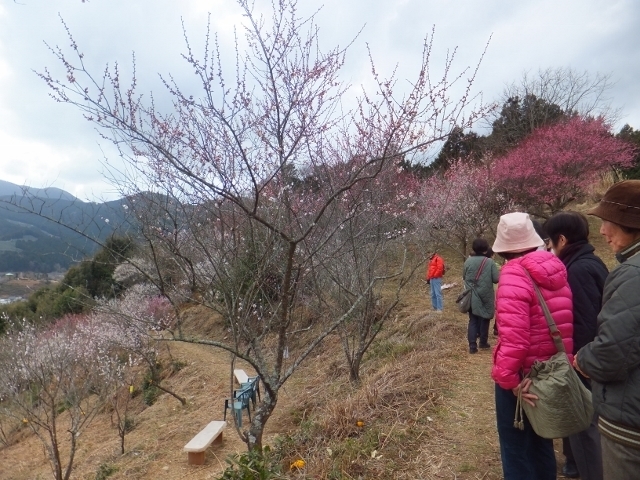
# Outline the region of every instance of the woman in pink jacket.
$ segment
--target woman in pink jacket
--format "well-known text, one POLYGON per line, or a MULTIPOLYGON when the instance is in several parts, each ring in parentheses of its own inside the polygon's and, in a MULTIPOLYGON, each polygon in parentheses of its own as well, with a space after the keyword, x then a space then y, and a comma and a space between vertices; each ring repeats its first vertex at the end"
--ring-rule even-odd
POLYGON ((518 391, 522 388, 524 400, 533 405, 538 398, 528 392, 529 380, 522 380, 536 360, 545 361, 557 352, 533 287, 532 280, 538 285, 560 332, 567 352, 573 352, 572 338, 573 330, 572 295, 567 279, 567 272, 562 262, 551 253, 538 249, 545 244, 535 231, 528 214, 516 212, 501 216, 493 250, 508 261, 501 272, 497 293, 496 308, 496 319, 499 335, 493 358, 492 378, 496 382, 495 393, 497 422, 503 470, 505 480, 544 480, 556 478, 556 463, 552 440, 544 439, 536 434, 526 419, 524 431, 514 427, 514 421, 518 391))

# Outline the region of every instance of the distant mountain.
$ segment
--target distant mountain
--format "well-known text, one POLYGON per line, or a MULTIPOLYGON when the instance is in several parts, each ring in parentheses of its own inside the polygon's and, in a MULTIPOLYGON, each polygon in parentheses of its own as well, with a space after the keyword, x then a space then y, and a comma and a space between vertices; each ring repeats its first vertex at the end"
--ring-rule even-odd
POLYGON ((61 189, 55 187, 37 188, 25 186, 20 186, 4 180, 0 180, 0 197, 21 196, 27 194, 36 197, 52 199, 61 199, 71 201, 77 200, 75 196, 61 189))
POLYGON ((26 188, 4 181, 0 181, 0 272, 20 271, 48 272, 66 269, 75 262, 92 255, 98 247, 91 239, 105 240, 109 235, 126 233, 129 228, 124 199, 102 203, 83 202, 64 190, 52 187, 44 189, 26 188))

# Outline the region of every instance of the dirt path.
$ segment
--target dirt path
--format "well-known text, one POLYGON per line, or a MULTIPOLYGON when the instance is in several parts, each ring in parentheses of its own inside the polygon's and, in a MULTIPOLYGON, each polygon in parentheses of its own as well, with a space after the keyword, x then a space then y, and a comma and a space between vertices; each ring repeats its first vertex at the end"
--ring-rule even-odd
POLYGON ((491 363, 491 351, 482 350, 472 356, 465 351, 465 344, 463 340, 459 347, 460 353, 454 352, 452 368, 457 370, 449 389, 443 393, 444 397, 440 419, 445 444, 450 445, 441 458, 442 466, 440 473, 442 478, 474 479, 498 479, 502 477, 499 448, 495 423, 494 384, 490 377, 491 363))
MULTIPOLYGON (((434 423, 441 433, 442 442, 438 445, 424 446, 425 454, 430 454, 432 463, 438 466, 427 473, 424 478, 471 479, 502 479, 502 471, 497 430, 496 429, 494 393, 495 384, 491 379, 492 351, 497 339, 490 335, 491 350, 481 350, 476 354, 469 354, 466 348, 466 339, 462 338, 458 345, 452 345, 449 358, 452 380, 448 389, 444 392, 438 418, 434 418, 434 423)), ((561 441, 555 439, 554 444, 558 469, 558 478, 565 478, 559 473, 564 461, 561 441)), ((456 326, 466 326, 466 318, 454 313, 456 326)))

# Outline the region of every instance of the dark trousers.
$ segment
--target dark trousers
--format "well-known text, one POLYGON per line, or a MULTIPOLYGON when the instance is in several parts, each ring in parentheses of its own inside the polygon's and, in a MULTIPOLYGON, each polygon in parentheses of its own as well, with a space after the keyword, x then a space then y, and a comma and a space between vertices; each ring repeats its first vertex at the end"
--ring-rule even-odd
POLYGON ((565 457, 566 461, 566 463, 575 465, 575 459, 571 448, 571 444, 569 439, 570 438, 566 437, 562 439, 562 452, 565 457))
POLYGON ((603 480, 603 465, 600 436, 597 425, 597 415, 594 415, 591 425, 585 430, 569 437, 570 445, 574 461, 580 474, 581 480, 603 480))
POLYGON ((468 339, 470 347, 477 347, 477 338, 480 337, 480 345, 487 345, 490 325, 490 319, 483 318, 473 314, 472 312, 469 312, 468 339))
MULTIPOLYGON (((597 426, 598 420, 597 414, 595 414, 589 427, 585 430, 567 438, 563 439, 563 452, 568 462, 572 461, 577 468, 580 475, 581 480, 603 480, 603 464, 600 434, 597 426)), ((583 384, 591 391, 591 381, 578 373, 578 375, 583 384)))
POLYGON ((604 476, 604 480, 612 480, 635 479, 639 478, 640 472, 640 449, 632 448, 615 442, 602 435, 601 440, 603 464, 604 476))
POLYGON ((511 390, 505 390, 496 384, 495 393, 497 425, 504 478, 506 480, 556 480, 556 462, 553 444, 552 440, 542 438, 535 433, 525 415, 524 422, 524 430, 520 430, 514 427, 514 421, 517 399, 511 390))

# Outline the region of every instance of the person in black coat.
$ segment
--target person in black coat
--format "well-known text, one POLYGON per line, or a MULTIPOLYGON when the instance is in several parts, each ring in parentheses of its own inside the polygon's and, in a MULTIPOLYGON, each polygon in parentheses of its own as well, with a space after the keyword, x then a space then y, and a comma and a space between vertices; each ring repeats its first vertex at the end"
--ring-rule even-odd
MULTIPOLYGON (((597 318, 602 306, 603 291, 608 271, 601 259, 594 254, 595 248, 588 242, 589 230, 587 219, 580 213, 567 211, 555 214, 544 225, 551 249, 566 266, 568 275, 568 280, 573 296, 574 331, 573 336, 574 354, 586 344, 592 342, 597 333, 597 318)), ((587 430, 569 437, 570 451, 566 453, 567 462, 563 471, 565 476, 574 477, 578 475, 571 475, 571 452, 581 480, 599 480, 603 479, 600 440, 597 425, 597 419, 595 419, 587 430)), ((582 381, 590 389, 590 381, 580 375, 582 381)))

